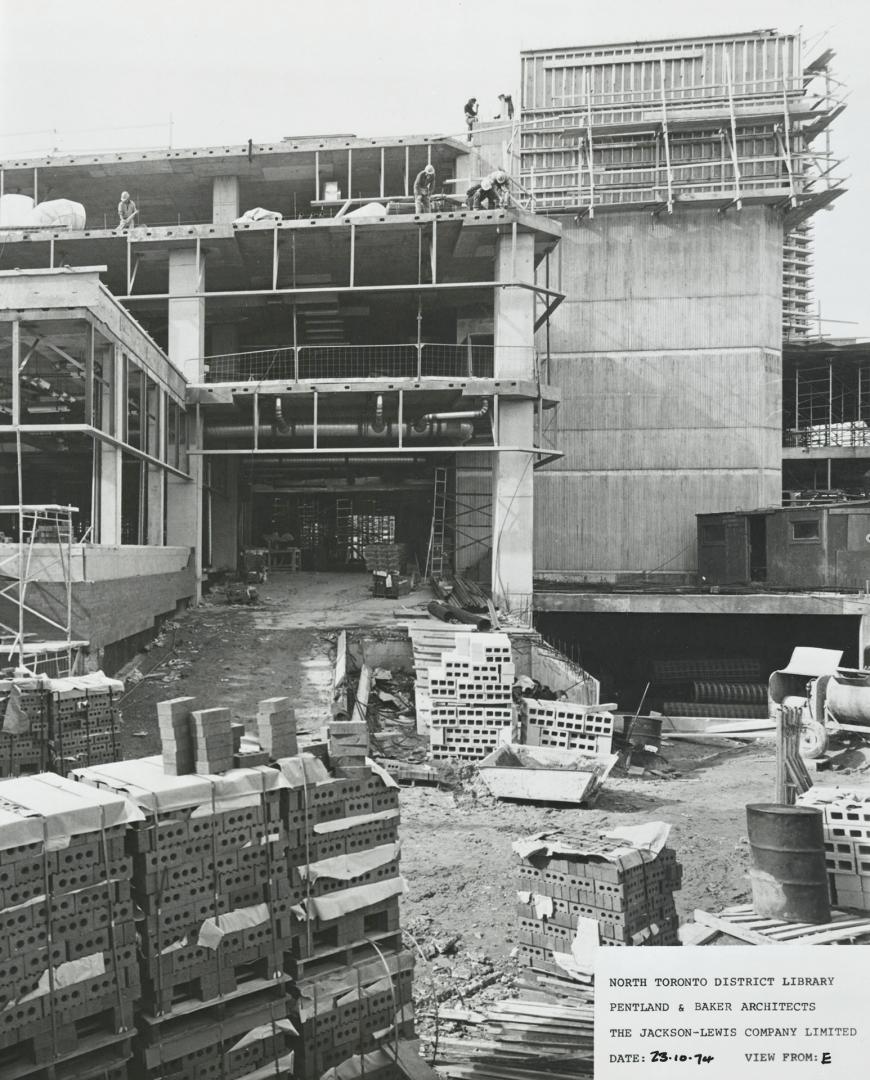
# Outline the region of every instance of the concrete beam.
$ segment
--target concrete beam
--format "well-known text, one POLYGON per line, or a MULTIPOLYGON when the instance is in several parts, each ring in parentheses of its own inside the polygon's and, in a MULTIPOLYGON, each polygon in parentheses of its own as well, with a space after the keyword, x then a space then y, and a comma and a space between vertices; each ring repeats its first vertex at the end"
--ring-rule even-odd
POLYGON ((547 590, 542 588, 534 593, 534 610, 540 612, 565 613, 603 613, 681 615, 802 615, 821 616, 870 615, 870 595, 826 593, 758 593, 754 594, 664 593, 615 593, 547 590))

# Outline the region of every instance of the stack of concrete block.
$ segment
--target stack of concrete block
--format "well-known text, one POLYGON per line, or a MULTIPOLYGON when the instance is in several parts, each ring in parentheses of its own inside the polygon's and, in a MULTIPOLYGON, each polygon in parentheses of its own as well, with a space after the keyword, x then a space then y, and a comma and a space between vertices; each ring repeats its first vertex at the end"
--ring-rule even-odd
POLYGON ((413 1030, 411 988, 413 955, 403 949, 398 902, 405 888, 399 872, 398 787, 382 770, 367 766, 352 778, 332 778, 323 761, 307 753, 277 763, 291 787, 288 805, 289 861, 294 884, 304 892, 294 948, 300 1009, 294 1018, 300 1031, 297 1077, 315 1080, 327 1069, 341 1064, 341 1076, 397 1076, 388 1057, 378 1050, 386 1032, 411 1037, 413 1030))
POLYGON ((429 668, 428 689, 430 709, 430 746, 433 759, 455 758, 473 760, 483 758, 497 746, 501 730, 513 725, 512 688, 516 675, 508 635, 493 633, 464 633, 456 635, 454 648, 442 651, 440 664, 429 668))
POLYGON ((673 849, 665 846, 655 856, 624 844, 589 837, 559 838, 551 842, 535 836, 514 846, 521 855, 517 876, 519 957, 525 965, 543 973, 561 974, 554 953, 570 954, 580 931, 591 933, 594 946, 630 946, 679 945, 679 922, 672 893, 681 887, 681 869, 673 849))
POLYGON ((119 724, 120 716, 118 701, 122 688, 116 681, 105 679, 104 685, 89 686, 74 678, 67 680, 51 680, 48 684, 51 743, 54 755, 53 770, 66 776, 71 769, 116 760, 120 754, 119 724))
POLYGON ((43 680, 34 678, 0 679, 0 778, 5 778, 31 775, 50 769, 48 701, 43 680))
POLYGON ((798 797, 797 801, 800 805, 816 807, 823 812, 823 828, 831 903, 837 906, 865 911, 870 910, 870 789, 844 791, 822 786, 812 788, 798 797))
POLYGON ((371 573, 378 571, 390 572, 397 574, 403 572, 409 560, 409 546, 405 543, 390 543, 384 542, 366 545, 363 550, 363 555, 367 571, 371 573))
POLYGON ((208 709, 191 711, 191 726, 194 754, 194 771, 200 775, 223 773, 234 767, 234 740, 230 709, 218 707, 208 709))
POLYGON ((524 718, 521 728, 521 741, 527 745, 576 750, 601 755, 611 754, 614 719, 613 714, 602 710, 595 706, 577 704, 565 701, 555 701, 524 698, 523 703, 524 718))
POLYGON ((168 775, 182 775, 194 772, 194 752, 190 718, 191 709, 195 701, 193 697, 183 697, 157 703, 158 723, 164 772, 168 775))
POLYGON ((133 899, 144 914, 138 941, 142 984, 134 1065, 135 1077, 150 1080, 206 1080, 291 1076, 295 1035, 286 988, 292 976, 293 908, 302 895, 291 886, 285 809, 281 801, 287 785, 276 768, 234 769, 223 775, 167 774, 160 756, 76 771, 75 777, 84 784, 126 792, 145 818, 127 836, 132 859, 133 899))
POLYGON ((133 1001, 139 995, 135 911, 131 893, 131 859, 125 855, 126 822, 141 815, 121 796, 101 791, 83 791, 78 784, 50 773, 0 782, 0 1079, 25 1077, 88 1080, 126 1080, 134 1033, 133 1001))
POLYGON ((296 755, 298 751, 295 713, 286 697, 278 697, 263 700, 258 703, 257 720, 258 741, 263 751, 273 760, 296 755))
POLYGON ((362 721, 332 721, 328 726, 328 752, 331 767, 337 776, 350 779, 358 777, 363 778, 371 774, 366 764, 368 753, 369 736, 367 724, 362 721))

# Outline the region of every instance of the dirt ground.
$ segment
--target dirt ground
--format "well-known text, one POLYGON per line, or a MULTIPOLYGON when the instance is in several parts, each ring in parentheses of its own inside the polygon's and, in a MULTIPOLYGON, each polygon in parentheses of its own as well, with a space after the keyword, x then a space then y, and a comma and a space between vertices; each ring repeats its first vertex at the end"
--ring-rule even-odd
MULTIPOLYGON (((401 791, 403 867, 409 890, 403 906, 403 924, 420 946, 422 980, 468 985, 491 973, 494 981, 505 981, 514 940, 513 840, 546 829, 609 831, 613 827, 659 820, 672 825, 671 842, 683 867, 683 887, 676 900, 683 921, 697 908, 714 910, 749 899, 745 804, 774 796, 774 746, 770 741, 709 747, 687 742, 664 744, 661 756, 674 771, 666 777, 610 777, 594 809, 554 809, 496 802, 470 777, 451 790, 409 786, 401 791)), ((176 621, 161 635, 140 666, 146 677, 129 691, 122 705, 123 747, 127 758, 158 752, 155 702, 169 697, 194 696, 201 707, 227 706, 238 720, 253 720, 258 699, 286 694, 293 700, 303 732, 317 730, 328 718, 336 631, 352 626, 396 626, 398 608, 424 605, 427 598, 421 591, 398 602, 371 598, 366 575, 280 574, 261 587, 257 606, 230 606, 218 595, 176 621)))

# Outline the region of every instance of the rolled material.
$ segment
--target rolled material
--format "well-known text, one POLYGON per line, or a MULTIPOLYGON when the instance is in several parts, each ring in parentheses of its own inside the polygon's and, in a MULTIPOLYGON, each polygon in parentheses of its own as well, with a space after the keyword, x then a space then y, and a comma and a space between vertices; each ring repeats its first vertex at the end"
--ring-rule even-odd
POLYGON ((808 923, 830 922, 830 904, 825 856, 822 812, 818 808, 786 806, 775 804, 751 804, 746 807, 752 862, 750 873, 754 910, 760 917, 808 923))

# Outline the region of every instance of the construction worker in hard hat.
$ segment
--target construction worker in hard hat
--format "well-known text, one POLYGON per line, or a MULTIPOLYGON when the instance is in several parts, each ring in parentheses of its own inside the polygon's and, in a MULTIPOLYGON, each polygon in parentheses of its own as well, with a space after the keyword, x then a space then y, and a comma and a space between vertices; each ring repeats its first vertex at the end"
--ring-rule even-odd
POLYGON ((119 224, 117 230, 118 234, 126 231, 132 226, 135 216, 139 213, 130 195, 126 190, 121 193, 121 200, 118 205, 119 224))
POLYGON ((497 204, 501 207, 505 207, 510 206, 509 179, 505 171, 501 170, 496 170, 489 177, 497 200, 497 204))
POLYGON ((486 177, 477 184, 467 190, 466 201, 470 209, 478 210, 483 209, 494 209, 498 206, 497 196, 490 178, 486 177))
POLYGON ((430 162, 418 173, 414 180, 413 191, 415 202, 415 211, 418 214, 431 212, 431 204, 430 200, 435 181, 435 169, 430 162))

